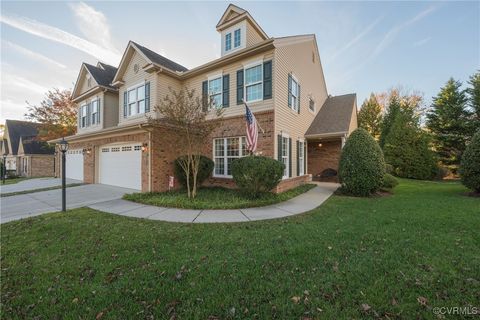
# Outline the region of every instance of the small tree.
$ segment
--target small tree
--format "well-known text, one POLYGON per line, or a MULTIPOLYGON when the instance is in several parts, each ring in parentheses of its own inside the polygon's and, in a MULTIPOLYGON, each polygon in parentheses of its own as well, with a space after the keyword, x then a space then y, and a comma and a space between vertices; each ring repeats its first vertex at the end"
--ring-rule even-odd
POLYGON ((348 138, 342 152, 339 167, 339 176, 342 186, 342 190, 349 194, 357 196, 367 196, 377 191, 382 187, 385 174, 385 163, 382 151, 377 143, 369 133, 364 128, 357 128, 348 138))
POLYGON ((184 170, 186 181, 187 193, 189 198, 196 198, 198 185, 197 181, 198 173, 200 168, 201 156, 203 152, 205 139, 210 136, 213 131, 219 124, 223 110, 220 108, 214 108, 216 118, 212 120, 208 120, 212 104, 204 97, 200 98, 195 93, 195 89, 182 88, 181 90, 176 91, 169 88, 170 92, 154 109, 159 115, 159 117, 149 117, 149 123, 155 126, 166 127, 175 131, 174 139, 179 153, 186 156, 178 158, 178 165, 184 170))
POLYGON ((471 141, 467 146, 462 159, 460 169, 460 174, 463 184, 467 187, 473 190, 478 193, 480 193, 480 129, 473 137, 471 141))
POLYGON ((359 127, 363 128, 372 135, 375 139, 379 139, 382 120, 382 108, 378 102, 376 97, 374 93, 371 93, 369 99, 364 101, 358 114, 358 123, 359 127))
POLYGON ((480 71, 478 71, 471 76, 468 82, 469 86, 466 90, 468 94, 469 103, 472 113, 471 122, 471 126, 474 132, 480 130, 480 71))
POLYGON ((398 97, 394 96, 392 96, 388 104, 388 107, 381 126, 381 131, 379 140, 379 144, 381 148, 383 148, 385 143, 386 138, 390 132, 391 128, 392 127, 396 117, 401 111, 400 101, 399 101, 398 97))
POLYGON ((49 140, 61 137, 75 134, 77 127, 77 109, 71 97, 71 92, 68 90, 61 90, 55 87, 53 90, 49 91, 45 94, 45 99, 41 101, 39 106, 28 104, 27 108, 28 112, 24 115, 28 119, 40 123, 39 138, 42 140, 49 140))

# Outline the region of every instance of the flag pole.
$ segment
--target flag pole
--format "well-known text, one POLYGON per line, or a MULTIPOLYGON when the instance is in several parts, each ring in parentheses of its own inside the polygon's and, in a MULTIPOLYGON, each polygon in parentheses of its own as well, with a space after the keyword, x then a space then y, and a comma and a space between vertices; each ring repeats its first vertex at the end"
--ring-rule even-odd
MULTIPOLYGON (((265 134, 265 130, 260 126, 259 121, 256 121, 258 126, 262 132, 264 134, 265 134)), ((244 99, 242 99, 242 101, 246 107, 248 107, 244 99)))

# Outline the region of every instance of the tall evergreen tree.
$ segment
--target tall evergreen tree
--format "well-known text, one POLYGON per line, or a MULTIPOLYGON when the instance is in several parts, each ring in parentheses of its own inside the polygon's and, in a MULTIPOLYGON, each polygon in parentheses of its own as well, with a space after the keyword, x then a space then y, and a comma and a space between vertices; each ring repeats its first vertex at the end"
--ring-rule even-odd
POLYGON ((471 117, 472 127, 473 131, 477 131, 480 130, 480 71, 478 71, 471 76, 469 82, 467 83, 471 86, 466 89, 469 96, 469 104, 471 108, 472 112, 472 119, 471 117))
POLYGON ((451 166, 454 173, 458 166, 462 154, 465 149, 466 142, 471 131, 469 123, 470 114, 467 108, 467 97, 465 91, 461 89, 462 83, 450 78, 444 87, 441 88, 437 96, 433 98, 433 103, 427 115, 426 125, 433 135, 436 149, 443 164, 451 166))
POLYGON ((397 116, 401 111, 401 105, 398 96, 392 95, 389 100, 387 110, 383 118, 380 135, 379 142, 380 148, 381 146, 382 150, 385 144, 385 141, 397 116))
POLYGON ((358 123, 359 127, 363 128, 369 132, 377 141, 379 138, 381 129, 382 117, 382 108, 378 102, 374 93, 371 93, 370 97, 363 102, 360 110, 358 114, 358 123))

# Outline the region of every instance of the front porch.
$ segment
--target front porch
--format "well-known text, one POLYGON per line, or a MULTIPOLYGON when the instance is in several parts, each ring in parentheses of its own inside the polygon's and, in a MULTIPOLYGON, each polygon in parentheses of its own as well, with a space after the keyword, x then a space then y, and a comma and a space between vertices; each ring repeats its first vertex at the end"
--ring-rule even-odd
POLYGON ((334 182, 338 183, 338 168, 340 159, 341 151, 344 141, 344 137, 332 137, 328 138, 307 138, 307 172, 312 175, 312 181, 330 182, 334 182))

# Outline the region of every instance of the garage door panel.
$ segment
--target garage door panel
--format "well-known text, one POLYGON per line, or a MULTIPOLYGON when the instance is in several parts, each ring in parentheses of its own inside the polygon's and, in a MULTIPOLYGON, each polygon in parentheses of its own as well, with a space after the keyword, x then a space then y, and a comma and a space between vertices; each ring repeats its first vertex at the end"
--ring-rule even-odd
POLYGON ((141 145, 137 144, 132 145, 104 146, 100 148, 99 165, 99 183, 110 185, 134 189, 141 190, 141 145))
POLYGON ((67 151, 66 156, 66 177, 72 179, 83 181, 84 179, 84 169, 83 171, 84 162, 83 149, 73 149, 67 151))

